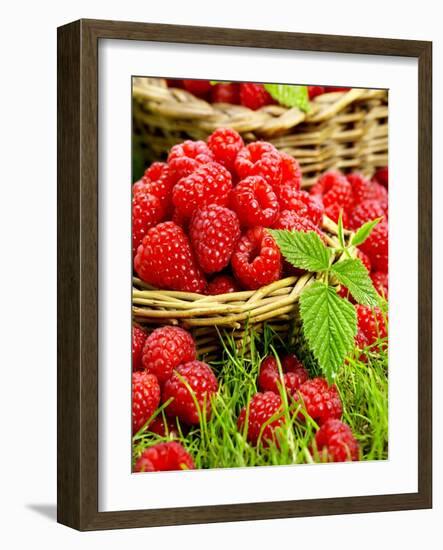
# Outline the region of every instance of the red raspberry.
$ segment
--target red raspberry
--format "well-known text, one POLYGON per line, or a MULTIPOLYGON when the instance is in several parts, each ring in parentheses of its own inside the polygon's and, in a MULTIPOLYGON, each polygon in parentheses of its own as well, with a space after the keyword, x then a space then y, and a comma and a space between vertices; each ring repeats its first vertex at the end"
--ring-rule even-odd
POLYGON ((282 262, 280 251, 273 238, 261 227, 257 227, 248 230, 239 240, 232 256, 231 262, 233 270, 235 276, 246 289, 257 289, 262 286, 267 285, 279 279, 281 274, 282 262))
POLYGON ((348 181, 352 187, 353 199, 354 205, 358 205, 363 201, 369 199, 371 195, 372 182, 361 174, 356 172, 347 175, 346 177, 348 181))
POLYGON ((360 249, 370 258, 372 269, 388 273, 388 224, 386 221, 382 221, 376 225, 367 239, 360 245, 360 249))
POLYGON ((337 390, 335 385, 329 386, 327 381, 323 378, 318 377, 307 381, 302 384, 299 390, 299 394, 303 401, 307 414, 312 418, 320 425, 332 418, 339 419, 342 414, 342 404, 337 390))
POLYGON ((322 175, 317 182, 311 189, 311 194, 316 195, 323 195, 323 203, 326 208, 332 205, 337 205, 347 210, 353 206, 353 197, 352 186, 344 175, 338 172, 330 171, 322 175))
POLYGON ((370 259, 369 258, 366 254, 359 249, 357 249, 357 258, 359 258, 369 273, 371 272, 371 268, 372 268, 370 259))
POLYGON ((211 93, 211 101, 214 103, 219 103, 240 104, 240 91, 239 84, 235 83, 219 83, 212 86, 211 93))
POLYGON ((218 128, 209 136, 207 141, 209 149, 211 150, 214 156, 215 160, 232 172, 234 170, 235 160, 239 151, 244 147, 244 143, 242 137, 234 130, 227 128, 218 128))
POLYGON ((269 391, 264 393, 256 393, 251 399, 248 406, 243 408, 240 413, 237 424, 239 430, 243 432, 246 421, 247 423, 247 431, 246 435, 247 439, 251 444, 256 445, 260 441, 263 446, 267 446, 270 441, 275 441, 275 429, 282 425, 284 419, 282 401, 279 395, 269 391), (273 418, 271 422, 268 421, 273 418))
POLYGON ((249 176, 262 176, 275 189, 282 181, 283 164, 281 156, 272 144, 266 142, 258 141, 249 144, 238 152, 235 162, 235 169, 240 179, 244 179, 249 176))
POLYGON ((335 419, 330 419, 322 425, 316 434, 315 441, 317 449, 322 459, 329 462, 336 462, 355 461, 359 460, 359 446, 351 431, 350 427, 339 420, 335 419))
POLYGON ((173 441, 168 442, 159 443, 145 449, 137 460, 134 467, 134 472, 174 471, 177 470, 184 470, 195 469, 195 465, 191 456, 180 443, 173 441))
POLYGON ((388 184, 389 177, 388 172, 388 168, 386 165, 386 167, 378 169, 375 174, 374 173, 373 179, 388 189, 389 183, 388 184))
POLYGON ((150 432, 154 433, 163 437, 169 437, 174 438, 180 436, 180 431, 176 419, 166 418, 166 423, 161 414, 160 414, 150 423, 148 428, 150 432))
POLYGON ((206 289, 206 295, 216 295, 236 292, 240 290, 234 278, 228 275, 218 275, 209 283, 206 289))
POLYGON ((302 175, 299 163, 294 157, 284 152, 280 152, 280 155, 282 167, 282 175, 281 184, 284 185, 288 184, 292 189, 296 190, 300 190, 301 183, 302 179, 302 175))
POLYGON ((160 402, 160 388, 157 377, 144 371, 137 371, 132 374, 132 421, 133 433, 135 433, 149 420, 156 410, 160 402))
POLYGON ((200 421, 199 418, 199 411, 208 420, 211 414, 211 396, 217 392, 218 386, 217 380, 211 368, 205 363, 198 361, 192 361, 181 365, 175 370, 170 378, 164 384, 162 396, 163 402, 173 399, 166 409, 168 415, 178 417, 180 421, 190 425, 198 425, 200 421), (197 407, 195 402, 199 403, 197 407), (188 390, 192 389, 192 393, 188 390))
MULTIPOLYGON (((284 384, 287 391, 292 396, 309 377, 308 373, 302 364, 295 355, 286 355, 281 361, 284 384)), ((271 391, 280 394, 280 380, 277 361, 274 356, 267 356, 261 364, 258 379, 258 386, 261 391, 271 391)))
POLYGON ((326 86, 325 88, 325 92, 328 93, 343 91, 348 91, 352 88, 346 87, 342 87, 326 86))
POLYGON ((181 227, 172 222, 163 222, 148 231, 137 251, 134 261, 134 269, 142 280, 158 288, 192 292, 202 292, 207 284, 203 275, 195 261, 189 241, 181 227))
POLYGON ((376 182, 372 182, 372 186, 371 186, 368 198, 378 201, 384 209, 387 215, 388 209, 388 192, 386 188, 382 185, 376 182))
POLYGON ((324 209, 322 203, 316 196, 312 196, 307 192, 302 190, 296 191, 283 185, 279 187, 280 191, 279 196, 279 202, 281 210, 291 210, 298 214, 301 218, 307 218, 318 227, 322 224, 324 209))
POLYGON ((201 80, 187 79, 183 79, 183 85, 186 90, 195 95, 202 98, 206 98, 212 87, 209 80, 201 80))
POLYGON ((198 262, 202 270, 206 273, 212 273, 219 272, 229 264, 234 248, 240 236, 240 227, 238 219, 234 212, 224 207, 213 204, 195 211, 190 226, 190 238, 198 262))
POLYGON ((364 333, 359 329, 355 338, 355 345, 359 350, 366 348, 368 345, 368 341, 364 333))
POLYGON ((266 105, 275 103, 272 97, 267 91, 262 84, 250 83, 240 83, 240 100, 241 104, 250 109, 256 110, 266 105))
POLYGON ((388 297, 388 273, 377 271, 370 274, 373 284, 377 291, 380 295, 387 299, 388 297))
POLYGON ((159 199, 164 211, 169 212, 172 205, 171 201, 172 193, 172 189, 174 185, 174 181, 170 175, 169 166, 165 163, 159 162, 155 162, 146 170, 142 181, 145 183, 145 190, 159 199))
POLYGON ((275 229, 287 230, 292 231, 298 231, 307 232, 312 231, 316 233, 323 238, 323 234, 320 230, 310 219, 303 217, 299 216, 295 211, 289 210, 283 210, 274 226, 275 229))
POLYGON ((229 202, 229 197, 232 186, 232 181, 230 173, 220 164, 215 162, 211 162, 200 167, 188 176, 183 178, 174 186, 172 199, 177 213, 182 216, 189 219, 196 209, 213 204, 217 204, 221 206, 227 206, 229 202))
POLYGON ((133 371, 142 370, 142 353, 143 349, 147 336, 144 330, 137 326, 133 324, 132 331, 132 367, 133 371))
POLYGON ((180 365, 187 362, 192 361, 196 358, 196 351, 195 344, 190 334, 182 328, 171 326, 166 326, 155 329, 146 340, 143 350, 142 361, 143 366, 148 373, 156 375, 160 384, 169 379, 173 371, 180 365))
POLYGON ((263 226, 267 227, 271 226, 277 219, 279 212, 279 206, 277 198, 270 184, 261 176, 249 176, 238 183, 231 193, 231 202, 233 210, 237 213, 242 226, 247 227, 263 226))
POLYGON ((168 157, 169 174, 173 182, 175 183, 181 178, 187 176, 196 170, 201 165, 213 161, 213 155, 207 145, 204 141, 197 141, 187 140, 182 143, 173 146, 170 151, 168 157))
POLYGON ((183 87, 183 80, 181 79, 176 79, 172 78, 170 79, 166 79, 166 82, 168 87, 182 89, 183 87))
POLYGON ((357 229, 365 223, 369 221, 374 220, 378 218, 385 218, 385 211, 377 200, 365 200, 353 209, 349 219, 349 224, 352 229, 357 229))
POLYGON ((134 196, 132 200, 132 236, 133 256, 135 256, 138 248, 147 232, 151 228, 155 226, 162 220, 165 213, 158 198, 151 194, 139 190, 134 196))
POLYGON ((381 310, 378 307, 372 308, 358 304, 355 306, 357 317, 358 330, 363 333, 367 340, 367 345, 372 345, 379 339, 383 339, 387 337, 387 328, 385 316, 381 310))
POLYGON ((349 228, 349 217, 347 211, 344 210, 343 207, 337 204, 332 204, 326 207, 325 206, 324 214, 329 218, 336 223, 338 223, 339 217, 341 211, 342 217, 343 228, 349 228))
POLYGON ((308 86, 308 91, 309 99, 311 100, 318 96, 319 95, 323 95, 321 94, 325 93, 325 87, 323 86, 308 86))

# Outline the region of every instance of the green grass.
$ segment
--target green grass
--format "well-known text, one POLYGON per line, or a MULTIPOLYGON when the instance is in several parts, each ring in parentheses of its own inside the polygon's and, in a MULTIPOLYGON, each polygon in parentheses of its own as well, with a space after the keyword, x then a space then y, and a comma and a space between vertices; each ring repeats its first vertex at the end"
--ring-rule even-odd
MULTIPOLYGON (((257 391, 256 381, 261 360, 265 355, 299 351, 288 347, 266 326, 264 332, 260 337, 251 330, 250 348, 236 349, 232 336, 227 334, 221 336, 224 349, 222 360, 210 363, 219 380, 219 391, 211 400, 212 413, 209 421, 204 414, 200 414, 200 425, 185 433, 181 426, 178 439, 192 455, 197 468, 216 468, 295 464, 317 462, 319 457, 312 453, 311 443, 318 427, 312 419, 299 420, 300 406, 281 392, 285 404, 283 425, 277 430, 278 443, 270 443, 267 447, 250 445, 237 427, 237 419, 240 411, 257 391)), ((346 360, 337 377, 336 384, 343 402, 343 421, 349 425, 360 444, 362 460, 382 460, 388 457, 388 385, 386 344, 382 352, 373 351, 384 342, 378 342, 360 356, 360 351, 346 360)), ((134 461, 145 448, 159 442, 170 440, 171 436, 159 436, 143 428, 133 437, 133 455, 134 461)), ((312 361, 306 361, 310 366, 310 376, 319 375, 312 361)), ((164 406, 157 413, 164 416, 164 406)))

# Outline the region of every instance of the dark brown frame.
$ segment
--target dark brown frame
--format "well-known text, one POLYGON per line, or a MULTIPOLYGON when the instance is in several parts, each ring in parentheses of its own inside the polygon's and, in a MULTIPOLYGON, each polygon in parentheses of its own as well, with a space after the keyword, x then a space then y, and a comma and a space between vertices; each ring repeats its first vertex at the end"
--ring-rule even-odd
POLYGON ((183 26, 95 20, 80 20, 58 28, 58 522, 80 530, 92 530, 339 514, 432 508, 432 212, 432 42, 357 37, 183 26), (98 512, 98 304, 97 299, 98 213, 98 130, 97 123, 98 101, 98 43, 99 39, 117 39, 345 53, 416 57, 419 65, 419 167, 418 171, 419 191, 419 332, 418 493, 194 507, 184 508, 107 512, 98 512))

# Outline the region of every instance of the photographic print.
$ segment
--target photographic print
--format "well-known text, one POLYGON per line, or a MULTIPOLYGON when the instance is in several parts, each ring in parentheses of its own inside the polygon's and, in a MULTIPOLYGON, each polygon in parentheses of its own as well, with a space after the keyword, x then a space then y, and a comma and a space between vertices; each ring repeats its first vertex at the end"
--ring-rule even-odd
POLYGON ((312 85, 137 77, 132 78, 132 182, 126 182, 132 197, 132 472, 311 464, 388 460, 388 90, 360 89, 323 83, 312 85))

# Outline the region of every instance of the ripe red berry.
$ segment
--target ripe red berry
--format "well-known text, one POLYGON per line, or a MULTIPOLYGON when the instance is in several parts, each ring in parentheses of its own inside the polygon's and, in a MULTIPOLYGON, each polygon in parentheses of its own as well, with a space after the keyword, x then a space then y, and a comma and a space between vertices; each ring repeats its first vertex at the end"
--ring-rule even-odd
POLYGON ((198 262, 203 271, 208 274, 218 272, 225 268, 229 263, 235 246, 240 236, 240 227, 238 218, 234 212, 224 207, 213 204, 206 207, 196 210, 192 218, 189 231, 192 245, 198 262))
POLYGON ((301 216, 293 210, 283 210, 280 215, 273 227, 276 229, 307 232, 311 231, 316 232, 319 236, 323 237, 323 234, 319 228, 310 219, 301 216))
POLYGON ((276 103, 264 87, 263 84, 251 83, 240 83, 240 98, 241 104, 250 109, 256 110, 266 105, 276 103))
POLYGON ((186 90, 195 95, 202 98, 206 98, 212 87, 209 80, 185 79, 183 79, 183 85, 186 90))
POLYGON ((378 169, 374 175, 373 177, 375 181, 376 181, 388 189, 389 181, 389 174, 387 165, 386 167, 378 169))
POLYGON ((342 221, 344 228, 349 228, 349 216, 347 211, 341 206, 335 203, 329 205, 325 207, 324 214, 329 218, 336 223, 338 223, 339 217, 341 212, 342 217, 342 221))
POLYGON ((369 346, 375 343, 379 339, 385 339, 387 336, 387 320, 381 310, 377 307, 372 309, 367 306, 357 304, 355 307, 357 315, 357 320, 358 328, 365 336, 369 346))
POLYGON ((252 227, 259 226, 270 227, 276 221, 279 211, 279 206, 277 198, 271 185, 261 176, 249 176, 238 183, 231 193, 231 204, 233 209, 237 214, 243 227, 252 227))
POLYGON ((142 355, 143 349, 147 336, 144 330, 138 326, 133 325, 132 330, 132 371, 142 370, 142 355))
MULTIPOLYGON (((288 355, 282 358, 281 363, 284 385, 289 394, 292 396, 309 377, 307 370, 295 355, 288 355)), ((280 393, 280 380, 277 361, 274 356, 268 356, 261 363, 258 379, 258 386, 261 391, 272 391, 275 393, 280 393)))
POLYGON ((177 470, 184 470, 195 469, 195 465, 191 456, 179 442, 173 441, 160 443, 151 446, 145 449, 136 461, 134 468, 134 472, 174 471, 177 470))
MULTIPOLYGON (((339 419, 342 414, 342 405, 341 400, 335 385, 329 386, 327 381, 323 378, 316 377, 303 383, 298 391, 301 397, 308 415, 312 418, 320 425, 332 418, 339 419)), ((303 416, 303 411, 300 415, 303 416)))
POLYGON ((378 293, 382 296, 387 299, 388 297, 388 274, 380 271, 377 271, 370 274, 374 286, 378 293))
POLYGON ((388 272, 388 223, 383 220, 375 226, 368 238, 360 245, 360 249, 370 258, 372 269, 377 271, 388 272))
POLYGON ((273 282, 280 278, 282 266, 281 254, 279 249, 273 238, 261 227, 257 227, 248 230, 239 240, 232 256, 231 262, 233 270, 235 276, 246 289, 256 289, 273 282))
POLYGON ((132 423, 133 433, 136 433, 151 417, 159 405, 160 401, 160 388, 157 377, 144 371, 138 371, 132 373, 132 423))
POLYGON ((370 199, 372 191, 371 191, 373 184, 370 180, 358 172, 350 173, 346 177, 352 188, 353 198, 354 205, 357 205, 366 200, 370 199))
POLYGON ((230 293, 239 291, 240 289, 234 278, 228 275, 217 275, 213 280, 209 282, 205 293, 208 295, 216 295, 230 293))
POLYGON ((182 228, 170 221, 159 224, 148 231, 137 251, 134 261, 134 269, 142 280, 158 288, 195 292, 202 292, 207 284, 204 277, 194 258, 189 241, 182 228))
POLYGON ((359 249, 357 249, 357 258, 360 259, 363 264, 369 273, 371 272, 371 268, 372 268, 370 259, 369 258, 366 254, 359 249))
POLYGON ((374 200, 365 200, 356 206, 352 211, 349 220, 349 224, 352 229, 357 229, 365 223, 376 219, 381 218, 385 219, 385 210, 378 201, 374 200))
POLYGON ((213 155, 206 143, 203 141, 197 141, 187 140, 182 143, 173 146, 170 151, 168 157, 169 174, 171 179, 175 183, 183 177, 187 176, 196 170, 200 165, 205 164, 214 160, 213 155))
POLYGON ((156 375, 161 385, 170 377, 173 371, 180 365, 187 362, 192 361, 196 358, 196 351, 195 344, 192 337, 188 332, 181 328, 172 326, 165 326, 156 329, 150 334, 146 340, 143 350, 142 357, 142 364, 148 373, 156 375))
MULTIPOLYGON (((160 413, 155 418, 149 425, 148 428, 149 431, 163 437, 167 437, 174 438, 180 436, 180 430, 177 422, 175 418, 166 418, 166 422, 163 417, 160 413)), ((180 426, 182 433, 184 429, 180 426)))
POLYGON ((331 171, 323 174, 315 185, 311 189, 311 194, 316 195, 322 195, 323 199, 323 203, 326 208, 332 205, 337 205, 345 210, 347 210, 353 206, 353 197, 352 186, 344 175, 339 172, 331 171))
POLYGON ((315 439, 316 446, 321 460, 329 462, 336 462, 355 461, 359 460, 359 446, 351 431, 350 427, 339 420, 335 419, 330 419, 322 425, 316 434, 315 439))
POLYGON ((172 198, 175 209, 177 213, 185 218, 190 218, 197 208, 201 208, 213 204, 217 204, 221 206, 227 206, 229 202, 229 197, 232 187, 232 183, 231 174, 220 163, 212 162, 199 167, 191 174, 179 180, 173 189, 172 198))
POLYGON ((209 136, 207 141, 209 149, 211 150, 214 156, 215 160, 232 172, 234 170, 235 160, 239 151, 244 147, 244 143, 242 137, 234 130, 227 128, 218 128, 209 136))
POLYGON ((135 256, 138 248, 148 230, 156 225, 162 220, 165 213, 161 206, 159 199, 151 194, 143 191, 139 191, 133 196, 132 203, 132 236, 133 256, 135 256))
POLYGON ((261 176, 274 188, 282 183, 283 164, 281 156, 272 144, 266 142, 258 141, 249 144, 238 152, 235 162, 235 169, 240 179, 244 179, 249 176, 261 176))
POLYGON ((325 87, 323 86, 308 86, 308 91, 309 99, 311 100, 318 96, 319 95, 323 95, 321 94, 325 93, 325 87))
POLYGON ((211 93, 211 101, 214 103, 219 103, 240 104, 240 89, 239 84, 235 83, 219 83, 212 86, 211 93))
POLYGON ((382 185, 375 181, 373 181, 370 190, 368 194, 368 199, 372 199, 378 201, 384 209, 386 214, 388 213, 388 192, 386 188, 382 185))
POLYGON ((170 213, 172 205, 172 189, 174 185, 174 181, 170 175, 169 167, 166 163, 158 162, 154 162, 145 172, 144 176, 142 181, 145 183, 145 190, 158 198, 165 213, 170 213))
POLYGON ((288 154, 284 152, 280 152, 282 171, 281 185, 288 185, 292 189, 296 191, 300 190, 301 183, 302 179, 302 175, 301 170, 299 163, 293 156, 288 154))
POLYGON ((260 442, 265 447, 271 441, 276 441, 275 429, 282 425, 284 419, 282 401, 279 395, 273 392, 269 391, 264 393, 256 393, 251 399, 248 406, 243 408, 240 413, 237 424, 239 430, 242 432, 246 429, 246 435, 247 439, 251 444, 256 445, 260 442))
POLYGON ((321 225, 323 217, 324 209, 321 201, 318 197, 310 195, 308 192, 301 190, 297 191, 282 184, 279 188, 279 202, 281 210, 292 210, 298 215, 303 218, 307 218, 317 226, 321 225))

